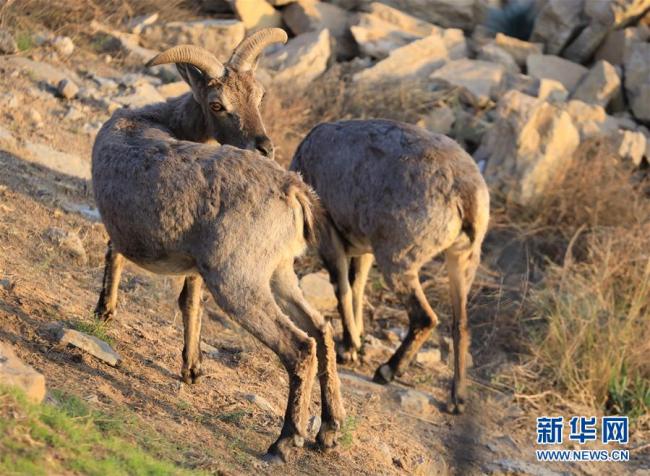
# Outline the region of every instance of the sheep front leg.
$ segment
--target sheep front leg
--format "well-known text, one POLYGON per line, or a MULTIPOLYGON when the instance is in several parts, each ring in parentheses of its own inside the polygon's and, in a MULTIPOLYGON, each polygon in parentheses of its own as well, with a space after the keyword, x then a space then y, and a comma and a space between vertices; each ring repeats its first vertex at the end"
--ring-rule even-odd
POLYGON ((178 302, 183 317, 184 331, 184 346, 182 354, 183 360, 183 364, 181 372, 182 380, 187 384, 197 383, 202 373, 201 368, 202 357, 200 348, 201 332, 201 290, 203 281, 199 275, 188 275, 185 279, 183 288, 179 297, 178 302))

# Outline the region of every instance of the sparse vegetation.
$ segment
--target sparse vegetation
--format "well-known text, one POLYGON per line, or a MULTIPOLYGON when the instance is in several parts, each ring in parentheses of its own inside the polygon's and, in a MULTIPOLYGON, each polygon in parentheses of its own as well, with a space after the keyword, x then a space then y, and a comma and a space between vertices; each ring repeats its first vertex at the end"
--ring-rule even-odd
MULTIPOLYGON (((81 474, 102 476, 127 474, 138 475, 175 475, 190 474, 190 471, 180 466, 169 457, 169 453, 157 451, 161 449, 142 446, 143 429, 140 422, 130 421, 91 410, 80 398, 60 392, 54 392, 55 404, 34 405, 28 402, 23 394, 17 390, 0 387, 0 474, 15 475, 81 474), (51 457, 53 450, 57 457, 51 457)), ((191 474, 202 474, 193 470, 191 474)))
POLYGON ((114 340, 108 332, 109 326, 107 322, 91 317, 84 320, 76 320, 72 322, 72 327, 77 330, 96 337, 110 344, 114 344, 114 340))

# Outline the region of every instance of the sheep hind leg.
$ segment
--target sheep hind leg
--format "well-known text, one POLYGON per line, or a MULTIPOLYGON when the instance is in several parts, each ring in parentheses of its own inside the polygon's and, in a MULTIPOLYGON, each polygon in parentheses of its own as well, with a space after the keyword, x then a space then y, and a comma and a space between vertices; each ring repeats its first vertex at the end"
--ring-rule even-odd
POLYGON ((437 316, 429 304, 418 279, 418 271, 411 273, 389 276, 387 280, 393 284, 393 288, 400 298, 407 310, 409 318, 409 330, 403 342, 387 362, 379 367, 374 374, 373 380, 378 383, 385 384, 391 381, 397 376, 403 374, 422 345, 427 339, 438 322, 437 316))
POLYGON ((453 413, 463 413, 466 402, 466 362, 470 344, 470 334, 468 325, 467 306, 467 297, 479 263, 480 249, 467 249, 459 251, 452 248, 446 252, 446 263, 449 275, 450 289, 450 294, 453 315, 452 330, 454 357, 454 375, 451 390, 451 400, 449 410, 453 413))
POLYGON ((185 277, 184 285, 179 297, 178 302, 183 317, 184 331, 184 346, 182 354, 183 362, 181 373, 181 377, 184 383, 189 384, 197 383, 202 374, 201 369, 202 356, 200 347, 202 310, 201 308, 202 280, 200 276, 196 275, 189 275, 185 277))
POLYGON ((357 330, 362 337, 364 333, 363 302, 365 288, 367 281, 369 272, 375 257, 370 252, 357 257, 352 258, 352 287, 354 314, 357 330))
POLYGON ((106 322, 115 317, 119 284, 124 262, 124 257, 119 252, 115 251, 111 242, 109 240, 105 257, 105 265, 102 283, 102 287, 94 313, 95 318, 106 322))
POLYGON ((294 322, 317 341, 318 373, 321 392, 321 425, 318 435, 318 444, 325 449, 336 446, 336 437, 345 416, 340 390, 340 381, 337 373, 336 360, 332 328, 318 312, 311 307, 304 297, 300 288, 291 261, 277 269, 273 281, 273 291, 277 302, 284 312, 289 315, 294 322))
POLYGON ((273 351, 279 357, 289 376, 289 396, 283 426, 279 437, 268 449, 265 459, 271 463, 286 462, 293 446, 302 446, 307 435, 306 428, 312 389, 317 369, 316 341, 295 325, 281 310, 276 303, 270 289, 251 283, 234 282, 229 285, 220 284, 225 276, 213 279, 203 276, 206 283, 218 305, 245 329, 273 351))

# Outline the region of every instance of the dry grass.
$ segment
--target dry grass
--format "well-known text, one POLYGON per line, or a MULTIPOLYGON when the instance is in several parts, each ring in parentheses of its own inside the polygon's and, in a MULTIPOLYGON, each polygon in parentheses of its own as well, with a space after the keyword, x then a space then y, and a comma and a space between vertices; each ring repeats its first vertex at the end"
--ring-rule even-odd
POLYGON ((650 346, 650 203, 638 184, 632 183, 630 171, 614 155, 606 142, 593 141, 582 146, 573 165, 560 182, 533 207, 522 208, 512 204, 502 204, 496 216, 501 225, 515 228, 533 244, 533 255, 544 262, 544 279, 522 304, 528 319, 522 321, 524 340, 530 355, 524 358, 526 368, 536 369, 517 383, 529 394, 545 395, 552 402, 567 401, 608 412, 640 417, 637 423, 645 427, 650 421, 646 418, 650 405, 650 368, 647 357, 650 346))

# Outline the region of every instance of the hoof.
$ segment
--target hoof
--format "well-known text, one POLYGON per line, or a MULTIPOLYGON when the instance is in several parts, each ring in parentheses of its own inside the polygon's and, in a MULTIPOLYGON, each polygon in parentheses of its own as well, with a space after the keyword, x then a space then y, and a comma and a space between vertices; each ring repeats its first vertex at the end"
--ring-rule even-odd
POLYGON ((341 345, 337 347, 337 363, 349 365, 358 362, 358 354, 356 349, 341 345))
POLYGON ((323 422, 317 436, 317 441, 320 448, 324 451, 335 447, 338 443, 337 438, 339 430, 341 425, 338 421, 332 420, 334 421, 323 422))
POLYGON ((268 452, 260 458, 265 463, 271 466, 275 466, 284 464, 285 462, 279 454, 268 452))
POLYGON ((112 321, 115 317, 116 313, 115 310, 109 310, 100 308, 96 308, 93 314, 95 319, 104 322, 108 322, 112 321))
POLYGON ((373 377, 373 382, 384 385, 389 383, 393 380, 395 376, 391 367, 387 364, 382 364, 376 371, 373 377))
POLYGON ((464 413, 466 401, 464 391, 457 392, 455 383, 452 381, 451 396, 451 400, 447 406, 449 413, 458 415, 464 413))
POLYGON ((281 437, 268 448, 266 455, 262 458, 271 464, 284 463, 288 461, 291 452, 294 447, 302 447, 304 444, 304 438, 298 435, 292 435, 294 436, 281 437))
POLYGON ((181 372, 181 377, 182 381, 186 384, 194 384, 198 383, 200 378, 203 374, 202 370, 197 367, 193 368, 183 368, 181 372))

